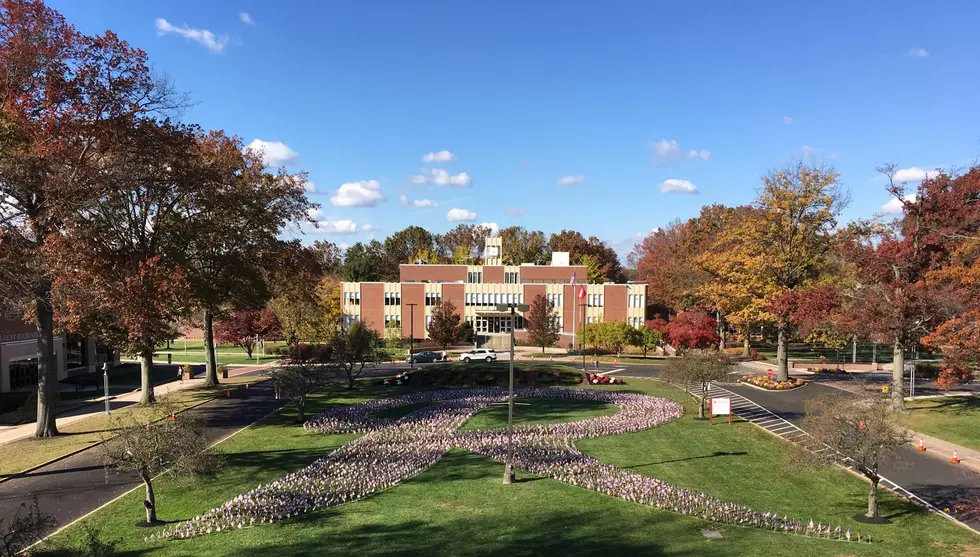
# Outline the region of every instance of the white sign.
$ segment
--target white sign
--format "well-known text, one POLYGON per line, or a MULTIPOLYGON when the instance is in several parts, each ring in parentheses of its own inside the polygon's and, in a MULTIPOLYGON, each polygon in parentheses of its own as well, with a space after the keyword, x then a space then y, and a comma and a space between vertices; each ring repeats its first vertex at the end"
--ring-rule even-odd
POLYGON ((488 246, 486 249, 486 256, 487 258, 498 257, 499 253, 498 246, 488 246))
POLYGON ((723 398, 711 398, 711 415, 729 415, 731 412, 731 399, 727 397, 723 398))

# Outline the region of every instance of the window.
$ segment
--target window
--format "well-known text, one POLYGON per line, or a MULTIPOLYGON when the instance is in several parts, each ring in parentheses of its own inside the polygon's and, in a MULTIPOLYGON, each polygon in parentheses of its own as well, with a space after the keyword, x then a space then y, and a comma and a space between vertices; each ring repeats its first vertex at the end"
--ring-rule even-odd
POLYGON ((425 305, 428 306, 438 305, 441 304, 441 296, 439 293, 435 293, 425 292, 425 305))
POLYGON ((11 389, 17 389, 29 386, 36 385, 38 380, 38 358, 27 358, 11 361, 9 362, 10 382, 11 389))
POLYGON ((425 328, 428 329, 431 321, 431 315, 426 315, 425 318, 425 328))
POLYGON ((394 314, 392 315, 385 315, 385 327, 393 326, 396 327, 401 325, 400 315, 394 314))
POLYGON ((508 284, 519 284, 519 276, 518 272, 514 271, 512 272, 505 272, 504 277, 504 282, 508 284))
POLYGON ((469 271, 467 274, 467 283, 482 283, 482 271, 469 271))
POLYGON ((548 301, 553 304, 555 308, 561 308, 563 303, 563 294, 547 294, 546 296, 548 301))
POLYGON ((346 298, 348 303, 354 305, 359 305, 360 301, 360 292, 346 292, 346 298))
POLYGON ((66 352, 66 368, 68 369, 86 366, 87 360, 87 343, 84 336, 73 334, 68 334, 65 342, 66 352))
POLYGON ((488 298, 488 294, 486 293, 482 293, 481 296, 481 305, 489 305, 488 298))

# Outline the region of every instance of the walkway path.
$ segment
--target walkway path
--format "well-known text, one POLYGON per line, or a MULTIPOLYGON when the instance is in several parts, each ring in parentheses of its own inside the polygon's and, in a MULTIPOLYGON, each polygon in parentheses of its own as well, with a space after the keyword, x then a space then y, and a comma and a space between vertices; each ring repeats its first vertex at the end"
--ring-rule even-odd
MULTIPOLYGON (((79 407, 59 415, 56 419, 56 424, 59 429, 65 426, 104 412, 104 397, 99 397, 91 404, 79 407)), ((0 426, 0 445, 33 436, 36 429, 36 422, 29 423, 13 426, 0 426)), ((204 378, 196 378, 185 381, 173 381, 155 386, 154 393, 157 397, 174 392, 201 386, 204 382, 204 378)), ((139 403, 142 392, 138 388, 130 392, 120 395, 110 397, 110 410, 114 410, 139 403)), ((229 373, 230 377, 252 373, 270 366, 271 364, 230 368, 229 373)))
MULTIPOLYGON (((99 450, 88 450, 23 475, 0 484, 0 516, 13 516, 22 503, 30 504, 33 498, 37 498, 40 511, 52 515, 57 522, 56 529, 90 512, 135 487, 141 485, 141 481, 133 473, 105 474, 99 450)), ((206 433, 210 441, 217 441, 254 422, 282 405, 284 401, 275 399, 270 384, 260 384, 251 389, 236 391, 231 398, 218 398, 187 411, 207 416, 206 433)))

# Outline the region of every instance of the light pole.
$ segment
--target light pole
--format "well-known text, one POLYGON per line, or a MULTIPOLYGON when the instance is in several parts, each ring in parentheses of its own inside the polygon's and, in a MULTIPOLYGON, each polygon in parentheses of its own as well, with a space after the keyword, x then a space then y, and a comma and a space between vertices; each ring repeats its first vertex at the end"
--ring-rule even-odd
POLYGON ((514 375, 516 310, 524 311, 528 311, 529 306, 525 304, 511 304, 500 304, 496 306, 497 311, 505 312, 509 310, 511 318, 510 329, 510 353, 509 376, 508 416, 507 437, 507 451, 503 481, 504 484, 510 484, 514 482, 514 473, 512 468, 513 446, 512 440, 513 434, 513 414, 514 392, 514 375))
POLYGON ((413 355, 414 349, 414 307, 419 304, 413 303, 405 304, 410 307, 410 350, 409 355, 410 369, 414 369, 414 359, 413 355))
POLYGON ((103 373, 104 392, 105 408, 105 412, 107 415, 110 414, 109 383, 108 374, 109 366, 108 362, 104 362, 102 367, 103 373))

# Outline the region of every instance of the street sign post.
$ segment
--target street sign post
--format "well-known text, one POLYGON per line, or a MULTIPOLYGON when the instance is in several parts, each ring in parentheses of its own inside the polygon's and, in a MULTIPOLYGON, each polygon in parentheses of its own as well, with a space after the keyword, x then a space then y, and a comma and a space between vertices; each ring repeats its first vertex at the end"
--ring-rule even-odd
POLYGON ((732 415, 731 398, 727 397, 709 398, 709 424, 713 423, 711 418, 715 415, 728 415, 729 424, 732 424, 732 415))

